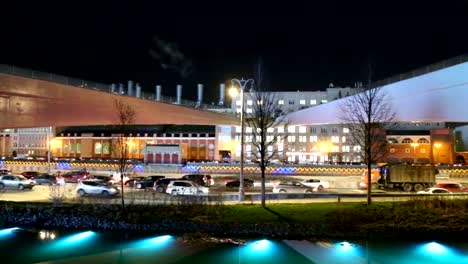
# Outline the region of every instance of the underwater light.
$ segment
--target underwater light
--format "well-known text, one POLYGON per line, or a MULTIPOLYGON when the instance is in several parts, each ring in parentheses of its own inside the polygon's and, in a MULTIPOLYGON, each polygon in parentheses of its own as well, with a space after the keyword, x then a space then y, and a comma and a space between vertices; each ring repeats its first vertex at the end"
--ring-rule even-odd
POLYGON ((14 227, 12 228, 4 229, 0 230, 0 238, 2 237, 11 235, 13 232, 19 229, 18 227, 14 227))
POLYGON ((264 239, 262 240, 256 241, 252 243, 252 249, 255 250, 261 251, 267 249, 270 245, 270 241, 264 239))
POLYGON ((76 234, 64 239, 63 242, 66 243, 71 243, 84 240, 91 237, 95 235, 96 234, 92 231, 85 231, 87 232, 83 232, 76 234))

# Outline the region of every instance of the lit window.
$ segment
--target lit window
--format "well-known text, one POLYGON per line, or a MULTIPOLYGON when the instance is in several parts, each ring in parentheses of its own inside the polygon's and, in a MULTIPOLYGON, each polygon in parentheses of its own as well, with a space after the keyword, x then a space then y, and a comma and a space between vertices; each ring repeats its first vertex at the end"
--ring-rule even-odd
POLYGON ((307 127, 303 126, 299 126, 299 133, 306 133, 307 131, 307 127))
POLYGON ((331 142, 335 143, 339 143, 339 136, 332 136, 331 138, 331 142))
POLYGON ((429 144, 429 141, 428 140, 424 138, 420 138, 417 142, 417 143, 422 144, 429 144))
POLYGON ((361 150, 361 146, 354 146, 353 149, 354 152, 360 152, 361 150))
POLYGON ((316 135, 312 136, 310 136, 310 142, 317 142, 318 139, 316 135))
POLYGON ((257 100, 257 105, 262 105, 263 104, 263 100, 257 100))
POLYGON ((95 154, 101 154, 102 152, 102 144, 98 142, 96 143, 95 144, 94 150, 95 154))
POLYGON ((273 146, 268 146, 267 149, 270 154, 273 152, 273 146))
POLYGON ((271 142, 274 141, 274 136, 267 136, 266 138, 267 142, 271 142))
POLYGON ((333 145, 332 148, 332 152, 339 152, 339 146, 337 146, 333 145))
POLYGON ((252 113, 253 112, 251 108, 247 108, 246 113, 252 113))
POLYGON ((306 104, 306 100, 300 100, 300 105, 305 105, 306 104))
POLYGON ((278 105, 284 105, 284 100, 278 100, 278 105))
POLYGON ((299 142, 307 142, 307 137, 305 136, 299 136, 298 138, 299 142))
POLYGON ((293 126, 288 126, 288 133, 295 133, 295 128, 297 127, 293 126))
POLYGON ((350 152, 350 146, 342 146, 342 152, 350 152))
POLYGON ((321 102, 322 104, 327 103, 327 100, 321 100, 321 102))
POLYGON ((283 151, 283 145, 282 144, 278 144, 277 148, 279 152, 283 151))
POLYGON ((271 128, 267 128, 267 132, 269 133, 273 133, 274 132, 274 128, 270 127, 271 128))
POLYGON ((241 133, 241 127, 240 126, 236 126, 235 129, 236 133, 241 133))
POLYGON ((237 113, 241 113, 241 108, 237 108, 236 111, 237 113))
POLYGON ((296 141, 296 137, 294 136, 288 136, 288 142, 295 142, 296 141))
POLYGON ((241 105, 241 101, 240 100, 236 100, 236 105, 239 106, 241 105))
POLYGON ((342 136, 342 142, 345 143, 346 141, 346 137, 344 136, 342 136))
POLYGON ((317 103, 318 102, 314 99, 312 100, 310 100, 310 105, 316 105, 317 103))
POLYGON ((413 143, 413 140, 409 138, 404 138, 406 139, 403 139, 402 143, 404 144, 408 144, 413 143))
POLYGON ((253 129, 251 127, 247 127, 246 130, 247 133, 252 133, 253 129))
POLYGON ((252 100, 247 100, 247 105, 252 105, 253 104, 252 100))
POLYGON ((280 133, 284 133, 284 127, 283 126, 279 126, 278 128, 277 126, 277 132, 280 133))

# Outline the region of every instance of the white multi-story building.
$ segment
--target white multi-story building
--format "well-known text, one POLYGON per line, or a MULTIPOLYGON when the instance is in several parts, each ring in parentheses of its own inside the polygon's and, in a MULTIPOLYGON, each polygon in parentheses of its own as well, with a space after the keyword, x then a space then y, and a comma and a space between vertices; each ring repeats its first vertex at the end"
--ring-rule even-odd
POLYGON ((12 156, 14 151, 18 156, 46 156, 48 149, 48 140, 53 137, 53 130, 49 127, 40 127, 38 128, 30 128, 8 129, 3 129, 0 133, 0 144, 1 152, 2 156, 12 156))

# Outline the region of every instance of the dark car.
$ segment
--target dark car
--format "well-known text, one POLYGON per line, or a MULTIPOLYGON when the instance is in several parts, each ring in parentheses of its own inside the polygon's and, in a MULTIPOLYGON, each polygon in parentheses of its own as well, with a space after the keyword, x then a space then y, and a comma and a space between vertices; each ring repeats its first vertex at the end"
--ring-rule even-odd
POLYGON ((155 175, 151 176, 148 176, 141 180, 138 180, 134 182, 134 187, 141 189, 152 187, 154 186, 154 183, 160 179, 165 178, 165 176, 155 175))
POLYGON ((61 175, 64 179, 65 182, 74 183, 76 183, 85 179, 89 178, 90 176, 89 172, 82 170, 78 171, 70 171, 65 173, 61 175))
POLYGON ((94 179, 100 180, 107 183, 108 182, 112 179, 111 177, 103 175, 95 175, 91 177, 94 179))
POLYGON ((23 172, 20 174, 28 179, 34 178, 35 177, 39 175, 40 173, 36 171, 27 171, 23 172))
MULTIPOLYGON (((235 179, 237 180, 230 181, 226 183, 226 187, 231 188, 239 187, 240 185, 240 181, 239 179, 235 179)), ((244 186, 245 188, 249 188, 253 187, 254 183, 254 181, 250 179, 244 179, 244 186)))
POLYGON ((145 177, 135 177, 133 178, 128 180, 124 182, 124 185, 128 187, 135 187, 135 181, 141 181, 145 179, 145 177))
POLYGON ((176 178, 165 178, 161 179, 154 183, 153 189, 157 192, 161 193, 165 193, 168 185, 171 181, 175 180, 179 180, 176 178))
POLYGON ((204 174, 187 174, 189 175, 185 175, 180 179, 187 180, 188 180, 196 183, 201 186, 209 186, 213 185, 213 180, 211 176, 212 175, 204 174))
POLYGON ((32 179, 36 184, 41 185, 55 185, 57 184, 57 180, 56 176, 45 173, 42 173, 37 176, 32 178, 32 179))
POLYGON ((436 187, 447 189, 448 191, 456 193, 459 192, 468 192, 468 187, 464 187, 462 184, 458 183, 438 183, 436 187))

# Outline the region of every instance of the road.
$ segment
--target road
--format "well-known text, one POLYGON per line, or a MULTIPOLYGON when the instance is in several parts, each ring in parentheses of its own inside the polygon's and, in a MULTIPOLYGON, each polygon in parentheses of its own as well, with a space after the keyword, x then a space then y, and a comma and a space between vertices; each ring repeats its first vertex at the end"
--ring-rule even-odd
MULTIPOLYGON (((31 190, 3 190, 0 194, 0 200, 16 201, 21 202, 29 201, 34 202, 44 202, 51 201, 51 197, 64 197, 67 201, 72 202, 106 203, 120 203, 120 196, 108 198, 98 196, 81 198, 77 195, 73 184, 67 184, 63 187, 36 186, 31 190)), ((269 204, 282 203, 307 203, 344 202, 366 202, 365 192, 351 189, 331 189, 325 192, 315 193, 302 197, 291 199, 286 194, 273 194, 269 191, 267 200, 269 204)), ((127 204, 169 204, 183 201, 187 202, 208 201, 207 197, 176 197, 166 194, 157 193, 150 189, 144 190, 139 190, 125 187, 124 191, 125 199, 127 204)), ((221 196, 224 204, 237 204, 238 192, 230 190, 216 193, 212 192, 210 195, 210 201, 216 203, 221 202, 221 196)), ((373 201, 404 201, 412 198, 414 195, 398 192, 390 193, 380 192, 376 192, 373 201)), ((258 203, 260 194, 257 189, 252 192, 246 192, 246 204, 258 203)), ((465 198, 467 196, 455 196, 465 198)), ((299 194, 295 196, 303 196, 299 194)))

